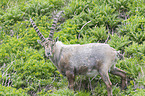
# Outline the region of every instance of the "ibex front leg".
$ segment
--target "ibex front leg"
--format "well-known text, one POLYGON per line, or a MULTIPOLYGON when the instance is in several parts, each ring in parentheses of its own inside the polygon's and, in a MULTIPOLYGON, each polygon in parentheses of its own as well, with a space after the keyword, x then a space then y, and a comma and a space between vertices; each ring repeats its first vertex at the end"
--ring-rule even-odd
POLYGON ((112 96, 112 84, 109 78, 108 71, 104 70, 100 70, 99 72, 101 76, 101 77, 106 85, 107 87, 108 96, 112 96))
POLYGON ((68 80, 68 85, 69 89, 75 90, 74 89, 75 76, 74 73, 70 71, 66 71, 66 76, 68 80))

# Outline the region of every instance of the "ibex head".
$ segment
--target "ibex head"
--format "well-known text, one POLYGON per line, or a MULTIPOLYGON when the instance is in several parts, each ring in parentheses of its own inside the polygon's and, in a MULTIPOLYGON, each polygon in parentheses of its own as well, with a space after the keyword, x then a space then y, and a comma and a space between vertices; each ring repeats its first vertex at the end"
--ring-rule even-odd
POLYGON ((45 56, 48 57, 52 56, 53 47, 57 41, 57 37, 56 39, 52 41, 47 38, 46 38, 44 42, 42 42, 39 40, 36 41, 43 46, 45 50, 45 56))
POLYGON ((57 23, 61 14, 63 11, 59 12, 56 16, 56 19, 55 17, 51 28, 50 33, 48 38, 45 38, 39 30, 38 28, 31 18, 30 19, 32 25, 37 33, 41 40, 42 41, 38 40, 36 41, 43 46, 45 50, 45 53, 46 57, 52 56, 53 47, 56 42, 57 42, 58 38, 57 37, 54 41, 53 38, 54 32, 56 28, 57 23))

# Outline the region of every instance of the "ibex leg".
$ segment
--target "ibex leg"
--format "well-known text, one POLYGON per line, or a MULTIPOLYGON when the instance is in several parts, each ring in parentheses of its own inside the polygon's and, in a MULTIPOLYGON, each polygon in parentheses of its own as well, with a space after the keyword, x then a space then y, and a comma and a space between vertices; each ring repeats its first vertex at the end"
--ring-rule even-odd
POLYGON ((70 71, 66 71, 66 76, 68 80, 68 85, 69 89, 73 89, 74 91, 74 86, 75 78, 74 73, 70 71))
POLYGON ((105 83, 107 87, 108 96, 112 96, 112 84, 109 78, 108 72, 105 70, 106 71, 102 70, 100 72, 99 70, 100 76, 101 74, 101 77, 105 83))
POLYGON ((122 70, 115 67, 115 69, 114 67, 111 71, 111 74, 117 75, 121 77, 122 81, 121 79, 122 83, 121 88, 122 90, 126 88, 127 84, 126 72, 122 70))

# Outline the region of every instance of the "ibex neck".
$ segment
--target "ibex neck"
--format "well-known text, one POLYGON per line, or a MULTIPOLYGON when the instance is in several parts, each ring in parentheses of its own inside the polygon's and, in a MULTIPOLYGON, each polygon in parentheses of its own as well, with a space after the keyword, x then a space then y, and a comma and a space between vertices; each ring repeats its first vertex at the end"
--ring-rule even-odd
POLYGON ((57 63, 60 59, 61 51, 62 51, 63 43, 59 41, 57 41, 53 48, 52 54, 54 55, 49 58, 57 67, 57 63))

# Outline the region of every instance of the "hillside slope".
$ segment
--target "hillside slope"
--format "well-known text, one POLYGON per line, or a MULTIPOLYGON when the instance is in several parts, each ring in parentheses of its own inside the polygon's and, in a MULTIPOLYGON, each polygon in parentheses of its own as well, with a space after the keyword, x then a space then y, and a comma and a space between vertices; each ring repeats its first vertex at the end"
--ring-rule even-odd
POLYGON ((117 67, 127 72, 128 82, 128 87, 125 91, 121 91, 120 86, 121 81, 119 77, 109 74, 111 81, 113 85, 113 94, 119 95, 142 96, 145 94, 145 28, 145 0, 79 0, 0 0, 0 55, 0 95, 21 95, 25 96, 30 95, 43 95, 58 96, 56 95, 65 96, 63 95, 72 96, 76 95, 81 96, 88 96, 93 95, 95 96, 102 95, 100 96, 107 95, 106 87, 99 75, 95 78, 79 77, 76 78, 76 85, 78 90, 75 93, 67 88, 67 79, 59 73, 55 66, 51 63, 49 59, 46 59, 44 55, 44 50, 42 46, 37 43, 38 37, 29 20, 30 16, 32 18, 44 36, 48 38, 53 19, 56 13, 63 10, 64 14, 65 21, 58 24, 56 32, 54 35, 54 38, 59 37, 59 40, 66 44, 75 44, 98 43, 106 43, 121 53, 124 59, 118 60, 117 67), (85 86, 86 90, 83 90, 85 86))

